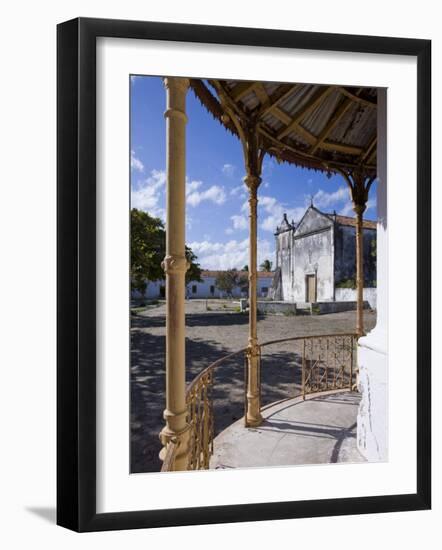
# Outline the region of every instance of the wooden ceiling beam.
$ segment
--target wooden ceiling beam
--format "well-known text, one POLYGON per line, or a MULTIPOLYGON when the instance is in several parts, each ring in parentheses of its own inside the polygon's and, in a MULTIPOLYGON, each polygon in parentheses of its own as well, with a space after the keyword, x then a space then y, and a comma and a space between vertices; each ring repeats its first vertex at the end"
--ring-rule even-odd
POLYGON ((272 114, 282 122, 286 125, 288 125, 291 121, 292 120, 290 116, 286 114, 283 110, 276 106, 272 108, 272 114))
POLYGON ((285 84, 278 87, 276 91, 269 97, 269 101, 261 106, 258 113, 258 117, 261 118, 270 112, 272 112, 277 109, 279 104, 292 94, 293 92, 299 85, 295 84, 285 84))
POLYGON ((229 91, 229 94, 234 101, 239 101, 255 88, 258 83, 255 81, 251 82, 241 82, 229 91))
POLYGON ((253 90, 257 96, 261 104, 266 104, 269 100, 269 96, 262 82, 257 82, 256 85, 253 90))
MULTIPOLYGON (((349 162, 341 161, 322 161, 284 142, 282 142, 275 137, 272 132, 267 130, 260 126, 260 131, 264 137, 265 137, 275 145, 271 148, 278 157, 278 151, 282 155, 284 151, 290 151, 297 157, 304 160, 306 163, 311 162, 314 164, 320 163, 326 168, 328 167, 333 170, 341 166, 350 169, 360 168, 360 164, 349 162)), ((343 153, 350 153, 354 154, 356 152, 353 147, 330 143, 325 143, 324 148, 331 150, 336 150, 340 149, 343 153)), ((376 170, 376 166, 367 164, 364 167, 371 170, 376 170)))
POLYGON ((292 118, 292 122, 283 130, 278 134, 278 139, 281 139, 290 133, 297 125, 301 121, 304 116, 312 110, 335 89, 335 86, 328 86, 326 87, 322 87, 315 93, 313 95, 304 107, 292 118))
POLYGON ((376 108, 377 104, 377 102, 375 101, 371 101, 365 98, 360 97, 360 96, 355 94, 346 88, 344 87, 339 87, 339 91, 350 99, 358 103, 371 107, 376 108))
POLYGON ((373 154, 373 149, 377 150, 376 149, 377 139, 377 134, 370 143, 366 150, 365 150, 361 156, 361 163, 365 163, 365 160, 369 160, 372 158, 373 154))
POLYGON ((363 153, 363 149, 359 147, 333 142, 324 142, 321 144, 321 148, 326 150, 340 152, 345 154, 349 154, 355 156, 359 156, 363 153))
MULTIPOLYGON (((353 101, 347 97, 341 102, 341 103, 335 111, 328 122, 323 129, 319 135, 316 142, 309 152, 313 155, 315 152, 322 144, 327 138, 330 133, 336 125, 347 112, 353 104, 353 101)), ((361 88, 358 93, 363 89, 361 88)))
POLYGON ((375 155, 377 151, 377 150, 378 149, 374 148, 369 156, 366 161, 367 166, 368 165, 372 162, 371 161, 375 155))
POLYGON ((211 85, 214 87, 218 94, 220 103, 225 112, 226 111, 226 107, 225 103, 227 103, 227 106, 230 110, 235 112, 240 117, 244 115, 244 114, 240 107, 238 103, 236 103, 230 95, 228 91, 220 80, 210 80, 211 85))

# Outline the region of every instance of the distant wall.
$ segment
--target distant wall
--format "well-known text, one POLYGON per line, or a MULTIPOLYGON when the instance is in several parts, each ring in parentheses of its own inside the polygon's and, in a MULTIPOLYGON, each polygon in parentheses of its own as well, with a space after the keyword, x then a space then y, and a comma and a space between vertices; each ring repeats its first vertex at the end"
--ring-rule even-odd
POLYGON ((291 302, 275 301, 258 301, 257 308, 259 313, 270 313, 275 314, 279 313, 284 314, 289 314, 296 315, 297 308, 296 307, 296 303, 291 302))
MULTIPOLYGON (((356 289, 344 288, 335 288, 335 300, 338 302, 352 302, 357 300, 356 289)), ((376 309, 377 305, 377 288, 364 288, 363 295, 364 301, 367 301, 372 309, 376 309)))
MULTIPOLYGON (((219 290, 215 284, 216 277, 210 276, 202 276, 202 282, 197 282, 193 281, 186 285, 186 298, 221 298, 226 297, 226 293, 219 290)), ((165 280, 148 282, 146 294, 146 299, 154 299, 165 298, 164 290, 165 288, 165 280)), ((273 273, 270 273, 268 277, 257 277, 257 296, 262 298, 267 297, 269 291, 272 285, 273 273)), ((236 298, 240 298, 246 295, 239 287, 235 287, 232 292, 232 296, 236 298)), ((132 292, 132 298, 137 300, 141 298, 140 292, 132 292)))
MULTIPOLYGON (((357 309, 357 301, 341 301, 339 302, 319 302, 311 304, 312 312, 314 314, 327 314, 343 312, 348 311, 352 311, 357 309)), ((364 309, 370 308, 369 302, 364 301, 364 309)))

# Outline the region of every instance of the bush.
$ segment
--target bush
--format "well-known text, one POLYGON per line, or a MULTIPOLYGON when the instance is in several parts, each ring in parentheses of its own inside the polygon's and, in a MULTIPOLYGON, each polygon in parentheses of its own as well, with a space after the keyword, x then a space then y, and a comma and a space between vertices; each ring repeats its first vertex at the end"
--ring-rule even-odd
POLYGON ((344 288, 355 289, 356 287, 356 283, 355 279, 350 279, 352 278, 348 279, 345 279, 341 281, 336 284, 336 288, 344 288))

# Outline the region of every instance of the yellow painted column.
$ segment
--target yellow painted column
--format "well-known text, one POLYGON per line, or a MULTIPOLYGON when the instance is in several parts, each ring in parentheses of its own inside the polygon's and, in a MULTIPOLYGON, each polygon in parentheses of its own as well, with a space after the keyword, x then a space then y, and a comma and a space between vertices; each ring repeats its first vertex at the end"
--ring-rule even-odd
POLYGON ((189 426, 187 422, 185 367, 185 274, 188 267, 185 255, 185 143, 187 118, 186 113, 186 96, 190 81, 185 78, 164 78, 167 98, 167 109, 164 115, 166 120, 167 142, 166 165, 167 174, 166 207, 167 211, 166 236, 166 254, 163 263, 166 279, 166 301, 167 305, 166 322, 166 407, 164 411, 165 426, 160 435, 163 446, 159 457, 164 460, 167 448, 171 441, 176 442, 178 446, 173 470, 186 470, 188 466, 189 444, 189 426))
POLYGON ((249 190, 249 327, 248 350, 248 366, 247 407, 245 421, 247 427, 255 427, 261 424, 262 418, 260 411, 259 352, 257 334, 257 202, 258 204, 257 194, 258 188, 261 181, 260 177, 249 174, 243 179, 249 190))

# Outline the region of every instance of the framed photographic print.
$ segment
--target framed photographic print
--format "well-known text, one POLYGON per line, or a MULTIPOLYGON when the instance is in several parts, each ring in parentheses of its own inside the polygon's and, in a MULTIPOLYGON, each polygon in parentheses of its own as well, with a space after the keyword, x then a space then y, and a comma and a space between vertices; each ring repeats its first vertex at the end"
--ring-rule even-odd
POLYGON ((79 18, 58 25, 58 524, 77 531, 89 531, 426 509, 430 508, 430 198, 430 41, 424 40, 79 18))

